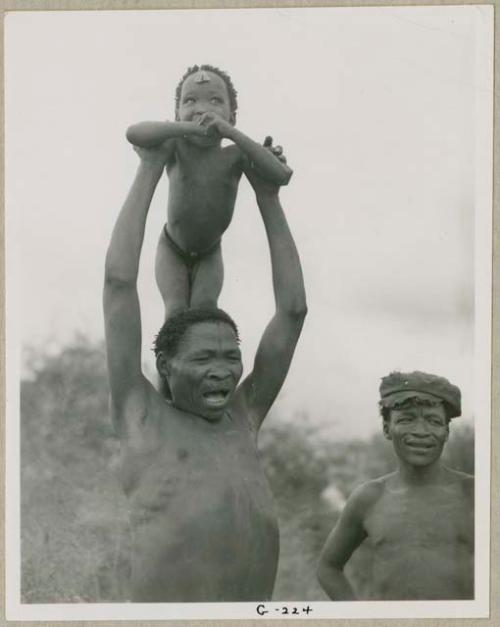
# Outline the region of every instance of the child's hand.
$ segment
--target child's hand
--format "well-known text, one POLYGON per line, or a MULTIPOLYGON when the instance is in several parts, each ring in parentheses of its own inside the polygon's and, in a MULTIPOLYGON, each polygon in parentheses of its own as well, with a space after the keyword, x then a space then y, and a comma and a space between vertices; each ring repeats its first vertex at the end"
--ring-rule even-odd
POLYGON ((208 136, 213 136, 219 138, 229 138, 233 127, 230 123, 215 113, 207 112, 201 116, 201 117, 197 123, 205 129, 208 136))
MULTIPOLYGON (((245 173, 257 196, 265 194, 270 195, 277 195, 279 190, 280 186, 268 181, 267 179, 261 176, 257 168, 251 163, 249 167, 245 169, 245 173)), ((283 153, 283 150, 281 146, 272 146, 272 137, 267 136, 264 141, 263 146, 267 149, 282 162, 286 164, 286 158, 283 153)))
POLYGON ((182 122, 183 125, 186 129, 184 135, 184 137, 190 136, 203 137, 203 138, 210 137, 212 133, 204 126, 202 126, 200 122, 182 122))

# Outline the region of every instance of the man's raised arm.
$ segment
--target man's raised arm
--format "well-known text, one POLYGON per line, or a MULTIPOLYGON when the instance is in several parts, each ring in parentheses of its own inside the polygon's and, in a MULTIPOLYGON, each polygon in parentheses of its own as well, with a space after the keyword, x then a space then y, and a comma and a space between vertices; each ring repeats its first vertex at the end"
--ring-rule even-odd
POLYGON ((288 371, 307 311, 304 283, 299 256, 279 199, 277 187, 251 173, 247 175, 256 193, 257 202, 262 216, 270 249, 273 286, 276 310, 262 337, 256 355, 253 370, 240 387, 254 425, 257 431, 281 388, 288 371))
POLYGON ((105 330, 109 379, 110 383, 113 421, 120 434, 124 426, 125 414, 129 412, 139 416, 145 409, 147 383, 141 371, 141 329, 140 310, 136 284, 147 215, 153 194, 161 175, 165 160, 161 149, 138 151, 141 161, 135 179, 114 227, 105 262, 104 303, 105 330))

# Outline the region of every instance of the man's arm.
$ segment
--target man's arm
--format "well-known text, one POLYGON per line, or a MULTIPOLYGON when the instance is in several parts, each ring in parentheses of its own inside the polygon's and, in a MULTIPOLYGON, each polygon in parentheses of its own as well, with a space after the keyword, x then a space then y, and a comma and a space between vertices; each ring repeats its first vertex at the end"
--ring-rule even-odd
POLYGON ((336 525, 326 541, 321 554, 317 573, 318 579, 323 589, 332 600, 356 600, 354 591, 343 571, 345 565, 358 546, 363 542, 367 535, 363 522, 368 508, 379 493, 379 487, 373 482, 359 487, 349 498, 336 525))
MULTIPOLYGON (((136 146, 144 148, 153 148, 163 144, 169 140, 187 135, 194 135, 202 137, 207 137, 207 129, 196 122, 155 122, 145 121, 133 125, 128 128, 126 134, 127 140, 136 146)), ((173 150, 173 145, 170 141, 170 149, 173 150)))
POLYGON ((143 242, 146 218, 154 191, 162 173, 165 158, 160 149, 140 152, 141 160, 135 179, 114 227, 106 258, 105 267, 104 296, 103 294, 107 357, 113 420, 119 434, 127 426, 123 424, 126 415, 142 416, 146 409, 146 393, 149 385, 142 372, 141 365, 141 326, 139 300, 136 286, 141 251, 143 242))
POLYGON ((251 180, 265 227, 270 250, 273 286, 275 301, 275 314, 265 330, 256 354, 253 370, 241 385, 240 390, 255 429, 257 431, 280 390, 287 374, 307 311, 305 291, 300 261, 295 244, 278 197, 276 186, 266 183, 262 178, 254 176, 251 180))

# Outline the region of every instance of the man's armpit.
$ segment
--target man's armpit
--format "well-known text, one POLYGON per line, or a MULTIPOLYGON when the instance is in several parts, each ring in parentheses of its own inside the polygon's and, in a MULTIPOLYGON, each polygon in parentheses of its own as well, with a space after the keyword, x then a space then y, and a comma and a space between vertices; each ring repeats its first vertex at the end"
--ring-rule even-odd
POLYGON ((142 376, 122 394, 112 396, 110 400, 110 410, 114 425, 119 427, 121 433, 125 434, 131 426, 144 424, 150 409, 149 389, 150 383, 142 376))

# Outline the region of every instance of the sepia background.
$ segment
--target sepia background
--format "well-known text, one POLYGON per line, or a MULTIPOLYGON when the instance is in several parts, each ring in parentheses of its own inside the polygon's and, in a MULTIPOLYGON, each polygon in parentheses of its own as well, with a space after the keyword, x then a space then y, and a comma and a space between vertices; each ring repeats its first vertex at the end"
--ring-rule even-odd
MULTIPOLYGON (((209 62, 230 72, 239 93, 238 127, 256 139, 272 134, 284 147, 295 174, 282 199, 303 260, 310 312, 289 378, 261 437, 262 456, 278 501, 283 551, 275 598, 322 600, 313 575, 318 552, 346 497, 357 483, 394 467, 393 457, 381 438, 376 402, 379 379, 393 369, 424 369, 446 375, 463 389, 464 417, 456 421, 447 454, 453 467, 473 471, 474 173, 474 93, 482 84, 475 65, 475 18, 473 10, 386 9, 382 11, 270 11, 228 13, 28 14, 11 19, 6 38, 7 121, 6 136, 8 229, 16 234, 8 254, 15 260, 18 326, 23 346, 22 397, 22 591, 25 602, 123 600, 121 582, 127 571, 125 508, 112 471, 117 445, 108 421, 100 296, 104 255, 110 231, 135 170, 136 156, 124 140, 124 128, 135 120, 173 118, 173 91, 187 64, 209 62)), ((268 255, 262 227, 249 186, 242 181, 235 218, 223 244, 227 278, 220 303, 240 324, 247 369, 272 308, 268 255)), ((166 183, 162 183, 153 203, 141 271, 145 370, 155 377, 149 342, 161 322, 161 306, 153 280, 154 247, 165 217, 166 183)), ((361 594, 370 594, 362 575, 370 555, 358 554, 354 576, 361 594)))

